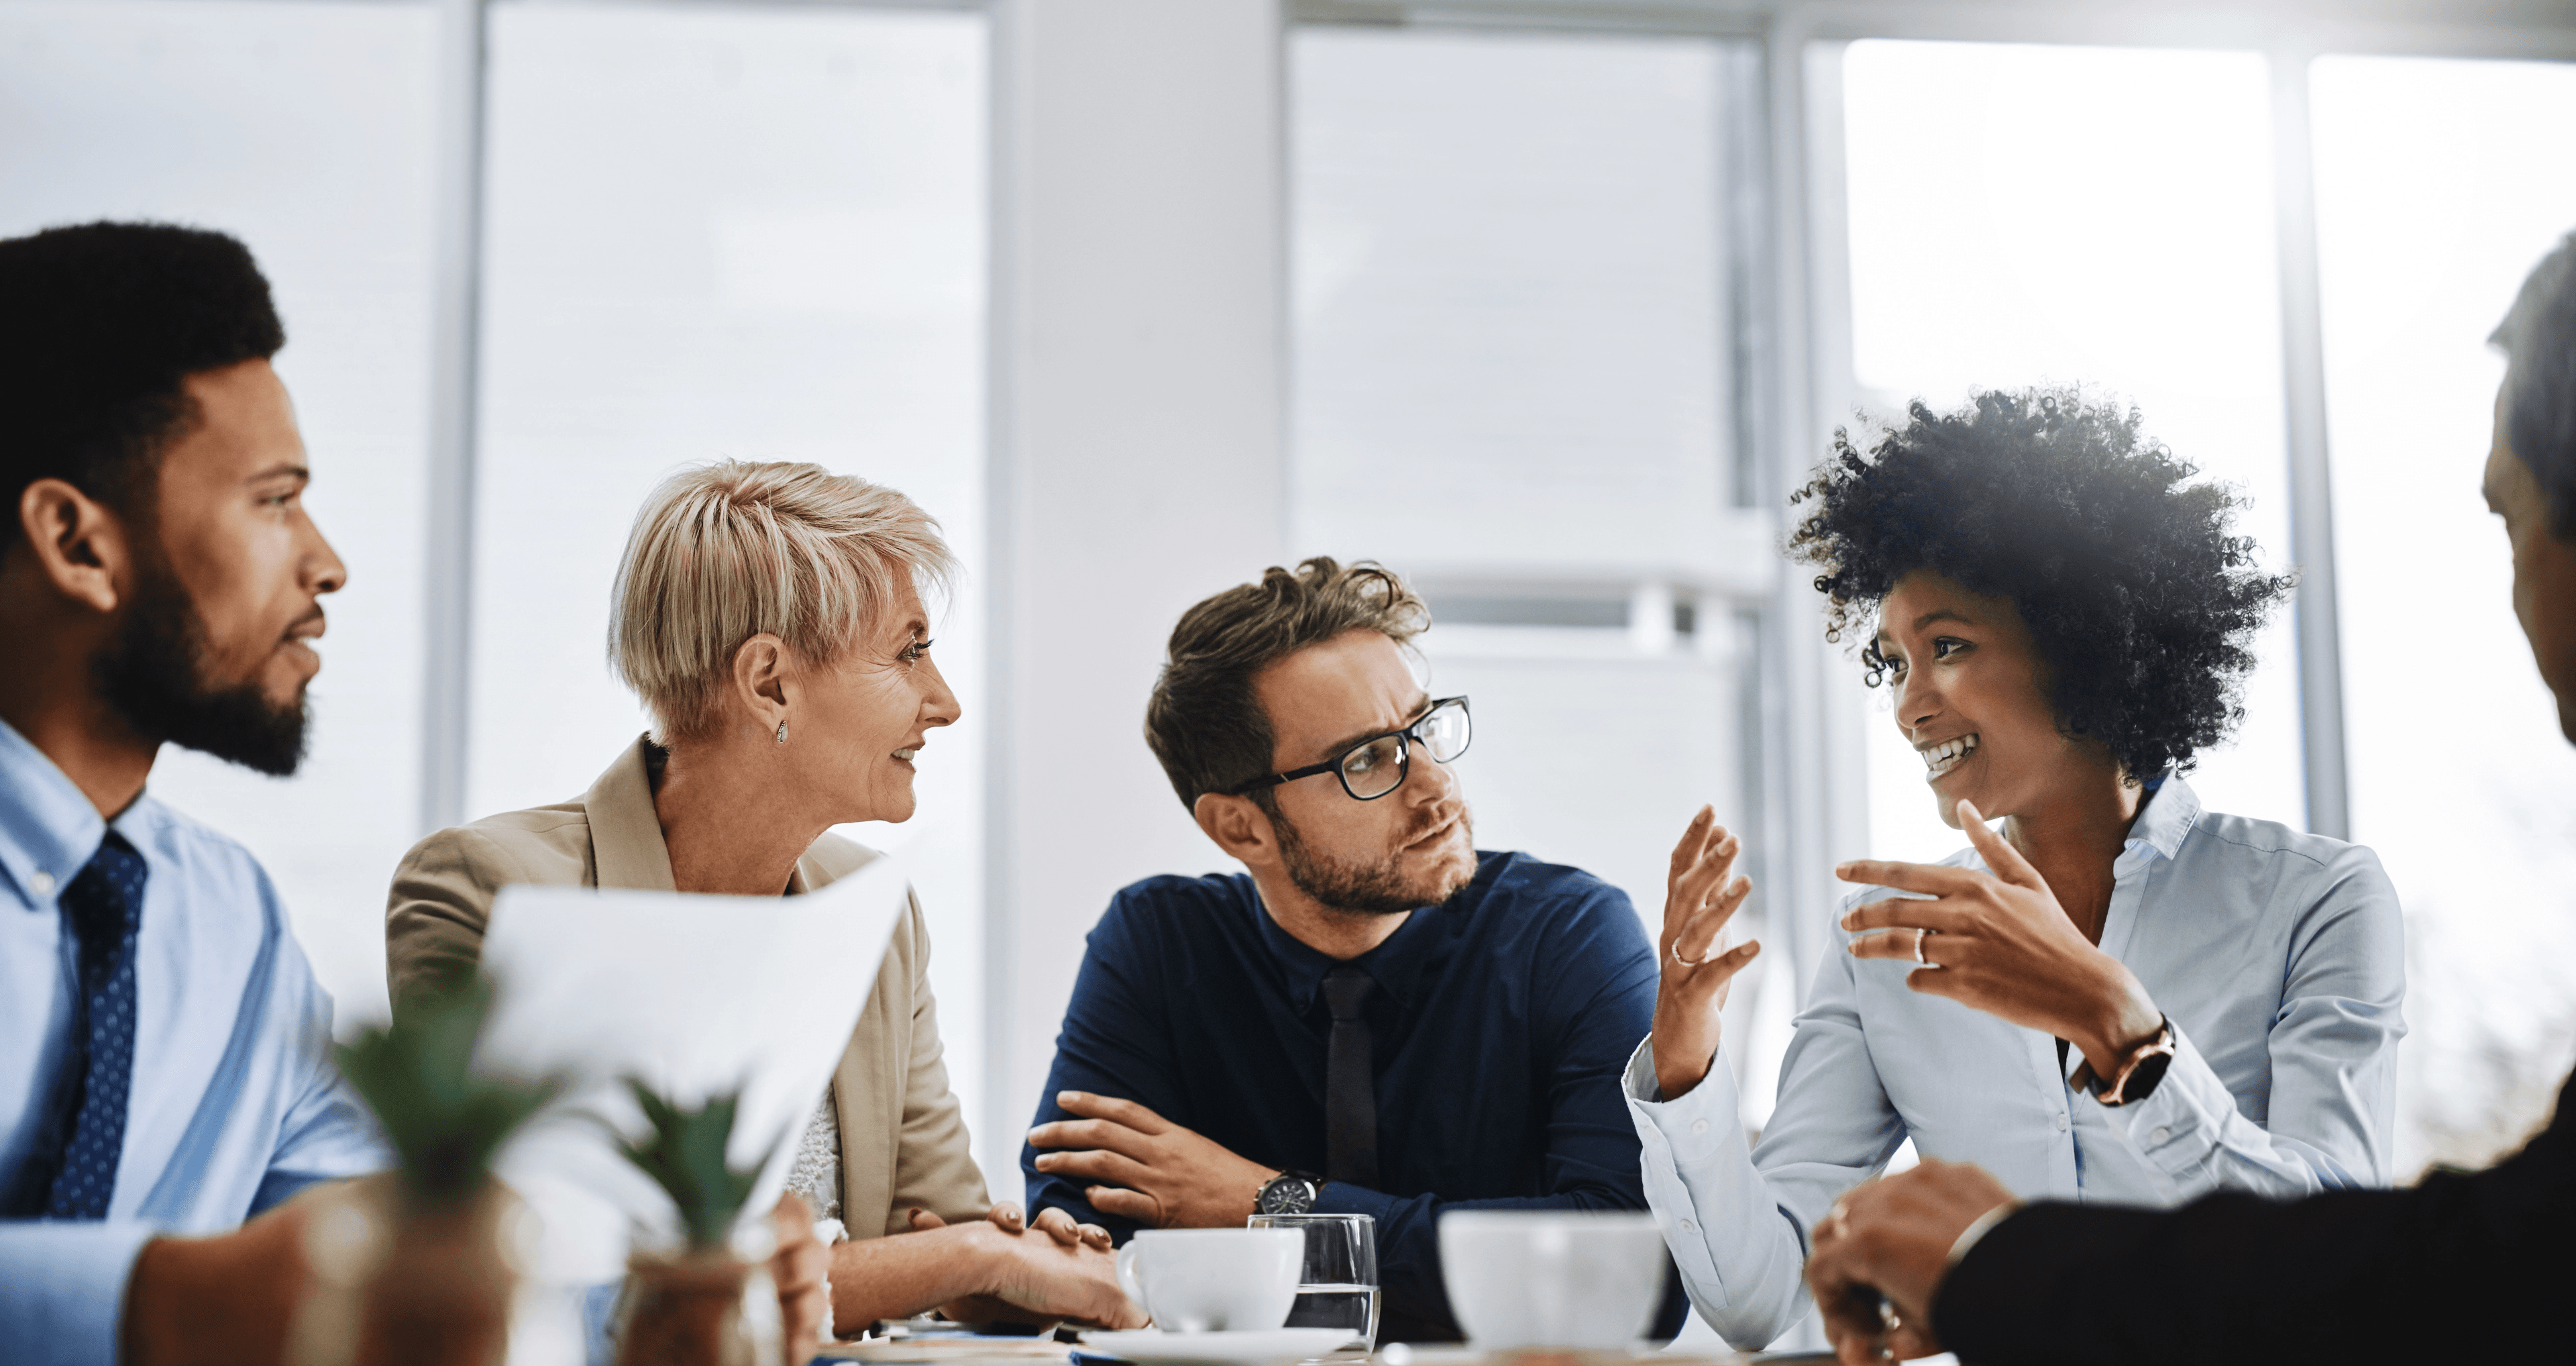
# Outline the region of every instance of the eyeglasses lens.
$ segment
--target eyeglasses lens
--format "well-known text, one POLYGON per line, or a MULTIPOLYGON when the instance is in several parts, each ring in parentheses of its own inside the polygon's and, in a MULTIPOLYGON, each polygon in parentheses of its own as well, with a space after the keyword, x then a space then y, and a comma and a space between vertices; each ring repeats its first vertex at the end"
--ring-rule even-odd
POLYGON ((1399 737, 1390 735, 1381 737, 1349 753, 1342 761, 1340 772, 1343 781, 1352 796, 1364 800, 1381 796, 1397 787, 1403 780, 1405 772, 1403 745, 1399 737))
POLYGON ((1471 730, 1469 714, 1463 705, 1451 704, 1435 709, 1420 723, 1417 732, 1429 753, 1436 760, 1445 764, 1457 758, 1468 746, 1471 730))

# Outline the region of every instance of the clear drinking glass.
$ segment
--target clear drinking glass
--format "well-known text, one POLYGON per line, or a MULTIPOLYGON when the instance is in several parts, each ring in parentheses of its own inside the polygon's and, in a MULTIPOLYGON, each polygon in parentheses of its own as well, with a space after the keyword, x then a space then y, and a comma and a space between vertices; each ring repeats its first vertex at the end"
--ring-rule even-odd
POLYGON ((1256 1214, 1247 1221, 1250 1228, 1292 1228, 1302 1230, 1306 1237, 1304 1265, 1297 1294, 1285 1327, 1344 1327, 1352 1335, 1343 1350, 1373 1351, 1378 1324, 1380 1291, 1374 1244, 1374 1217, 1363 1214, 1256 1214))

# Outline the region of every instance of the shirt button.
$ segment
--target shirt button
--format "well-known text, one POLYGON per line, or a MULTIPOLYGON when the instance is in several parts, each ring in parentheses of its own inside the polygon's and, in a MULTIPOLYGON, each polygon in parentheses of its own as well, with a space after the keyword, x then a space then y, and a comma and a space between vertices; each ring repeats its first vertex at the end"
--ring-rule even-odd
POLYGON ((1709 1127, 1707 1119, 1695 1120, 1690 1127, 1690 1132, 1695 1135, 1704 1134, 1709 1127))
POLYGON ((2070 1124, 2069 1118, 2064 1112, 2055 1116, 2055 1129, 2062 1133, 2068 1131, 2070 1124))
POLYGON ((2150 1136, 2150 1142, 2157 1144, 2165 1143, 2170 1137, 2169 1128, 2160 1125, 2152 1130, 2150 1136))
POLYGON ((30 879, 34 892, 38 895, 51 895, 56 885, 54 877, 50 874, 42 871, 36 871, 30 879))
POLYGON ((1686 1233, 1693 1233, 1697 1231, 1696 1225, 1694 1221, 1686 1218, 1680 1221, 1679 1226, 1680 1230, 1686 1233))

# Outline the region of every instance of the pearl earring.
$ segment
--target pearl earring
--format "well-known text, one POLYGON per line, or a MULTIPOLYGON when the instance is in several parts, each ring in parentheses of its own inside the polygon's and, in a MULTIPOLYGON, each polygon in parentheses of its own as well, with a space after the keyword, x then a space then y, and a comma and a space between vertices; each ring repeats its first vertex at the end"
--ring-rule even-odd
POLYGON ((783 719, 778 725, 775 735, 776 743, 783 745, 788 737, 788 725, 783 719))

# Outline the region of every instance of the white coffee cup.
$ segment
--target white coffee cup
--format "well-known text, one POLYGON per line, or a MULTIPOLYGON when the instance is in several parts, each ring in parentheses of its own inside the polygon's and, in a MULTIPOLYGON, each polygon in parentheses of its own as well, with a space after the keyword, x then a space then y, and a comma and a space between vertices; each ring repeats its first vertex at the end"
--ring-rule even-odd
POLYGON ((1123 1290, 1164 1330, 1173 1332, 1264 1331, 1281 1329, 1293 1305, 1303 1267, 1306 1234, 1299 1229, 1188 1229, 1140 1231, 1120 1250, 1115 1267, 1123 1290))
POLYGON ((1644 1212, 1470 1211, 1444 1213, 1438 1228, 1444 1280, 1455 1315, 1474 1346, 1489 1349, 1533 1347, 1623 1349, 1649 1333, 1664 1287, 1665 1245, 1652 1215, 1644 1212))

